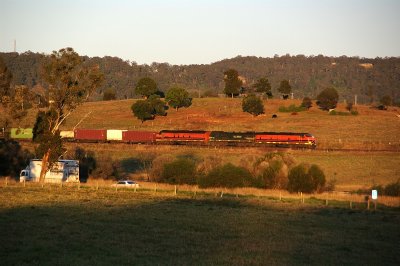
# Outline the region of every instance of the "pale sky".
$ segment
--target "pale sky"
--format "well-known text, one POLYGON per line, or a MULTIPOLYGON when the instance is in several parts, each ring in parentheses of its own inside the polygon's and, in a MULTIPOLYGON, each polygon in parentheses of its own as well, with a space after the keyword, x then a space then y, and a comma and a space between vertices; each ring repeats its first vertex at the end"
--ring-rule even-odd
POLYGON ((115 56, 138 63, 167 62, 171 64, 207 64, 239 55, 244 56, 272 57, 276 54, 281 55, 292 54, 339 56, 355 56, 371 58, 390 56, 400 57, 400 0, 198 0, 107 0, 0 0, 0 52, 13 52, 15 40, 18 53, 29 51, 48 54, 63 47, 73 47, 80 55, 97 56, 115 56))

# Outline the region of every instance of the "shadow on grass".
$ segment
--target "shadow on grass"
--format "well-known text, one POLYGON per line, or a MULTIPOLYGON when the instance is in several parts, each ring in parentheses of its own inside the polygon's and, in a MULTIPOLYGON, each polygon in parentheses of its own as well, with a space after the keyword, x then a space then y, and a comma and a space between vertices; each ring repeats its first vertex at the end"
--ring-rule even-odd
POLYGON ((0 207, 0 259, 3 265, 25 264, 50 265, 172 265, 213 264, 217 265, 308 264, 398 264, 398 240, 400 236, 398 228, 400 217, 397 212, 344 212, 337 208, 297 207, 283 203, 265 203, 255 200, 217 199, 196 199, 153 196, 149 193, 113 192, 97 192, 85 191, 75 194, 61 191, 58 195, 41 195, 38 191, 34 197, 44 197, 37 203, 22 200, 13 207, 0 207))

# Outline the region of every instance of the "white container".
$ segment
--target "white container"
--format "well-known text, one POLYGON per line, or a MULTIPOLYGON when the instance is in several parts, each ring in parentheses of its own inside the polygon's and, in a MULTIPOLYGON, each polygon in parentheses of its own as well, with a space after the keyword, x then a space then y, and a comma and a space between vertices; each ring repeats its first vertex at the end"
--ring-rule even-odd
POLYGON ((122 132, 127 130, 107 130, 107 141, 122 141, 122 132))
POLYGON ((60 137, 63 138, 69 138, 73 139, 74 137, 74 131, 60 131, 60 137))

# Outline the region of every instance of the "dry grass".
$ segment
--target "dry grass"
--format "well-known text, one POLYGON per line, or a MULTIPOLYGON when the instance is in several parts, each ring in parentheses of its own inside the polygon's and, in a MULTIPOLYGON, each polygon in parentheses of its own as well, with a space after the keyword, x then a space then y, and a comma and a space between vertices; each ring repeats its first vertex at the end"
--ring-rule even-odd
MULTIPOLYGON (((305 203, 315 204, 314 200, 322 200, 334 201, 342 202, 338 205, 345 206, 348 202, 359 203, 365 203, 365 195, 361 195, 344 192, 340 192, 336 191, 317 194, 310 194, 290 193, 285 190, 279 190, 251 188, 200 188, 196 185, 174 185, 165 183, 149 182, 139 182, 140 187, 136 189, 132 188, 131 189, 117 188, 111 187, 116 182, 112 180, 96 179, 90 179, 85 183, 80 184, 76 183, 50 184, 43 184, 29 182, 25 183, 21 183, 9 178, 7 180, 4 178, 0 180, 0 187, 29 188, 36 188, 49 189, 55 191, 66 189, 78 190, 82 189, 103 190, 123 191, 127 190, 141 192, 145 191, 170 195, 185 194, 194 197, 218 198, 229 197, 246 197, 267 198, 284 201, 287 200, 301 203, 304 198, 305 203)), ((378 204, 393 207, 400 207, 400 197, 379 196, 378 204)), ((319 204, 326 204, 323 201, 319 204)))
MULTIPOLYGON (((236 131, 276 131, 309 132, 317 137, 320 148, 374 149, 387 150, 400 150, 400 119, 396 116, 400 111, 396 108, 391 108, 387 111, 372 110, 369 106, 356 106, 359 116, 332 116, 316 107, 312 107, 309 111, 301 112, 296 115, 278 112, 279 106, 300 105, 300 100, 264 100, 266 115, 255 117, 241 111, 241 99, 233 99, 205 98, 203 99, 194 99, 191 107, 177 111, 170 109, 166 117, 158 117, 154 120, 142 123, 132 115, 130 107, 136 100, 126 100, 102 102, 90 102, 80 106, 62 128, 70 131, 81 119, 86 114, 91 113, 78 127, 83 128, 121 129, 144 130, 151 130, 158 131, 162 129, 194 129, 236 131), (272 114, 278 114, 278 119, 271 119, 272 114)), ((21 124, 33 126, 35 116, 31 115, 21 124)), ((345 104, 339 104, 337 110, 345 112, 345 104)))

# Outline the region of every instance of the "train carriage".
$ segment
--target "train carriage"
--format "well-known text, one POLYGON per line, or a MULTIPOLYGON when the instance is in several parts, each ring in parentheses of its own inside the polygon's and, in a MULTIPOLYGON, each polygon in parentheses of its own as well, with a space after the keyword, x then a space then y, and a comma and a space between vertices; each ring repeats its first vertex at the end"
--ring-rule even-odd
POLYGON ((232 132, 216 131, 212 131, 210 135, 210 144, 219 145, 240 146, 250 146, 254 144, 255 137, 255 133, 253 132, 232 132))
POLYGON ((157 134, 156 132, 144 131, 137 131, 127 130, 122 132, 122 141, 126 143, 134 143, 151 144, 155 143, 157 134))
POLYGON ((210 136, 211 131, 206 131, 184 130, 161 130, 157 136, 156 141, 159 143, 182 144, 190 144, 192 143, 204 145, 204 144, 208 143, 210 136))
POLYGON ((280 132, 255 132, 255 142, 259 144, 271 145, 273 146, 296 147, 308 147, 315 148, 316 144, 315 137, 308 133, 302 133, 280 132))

